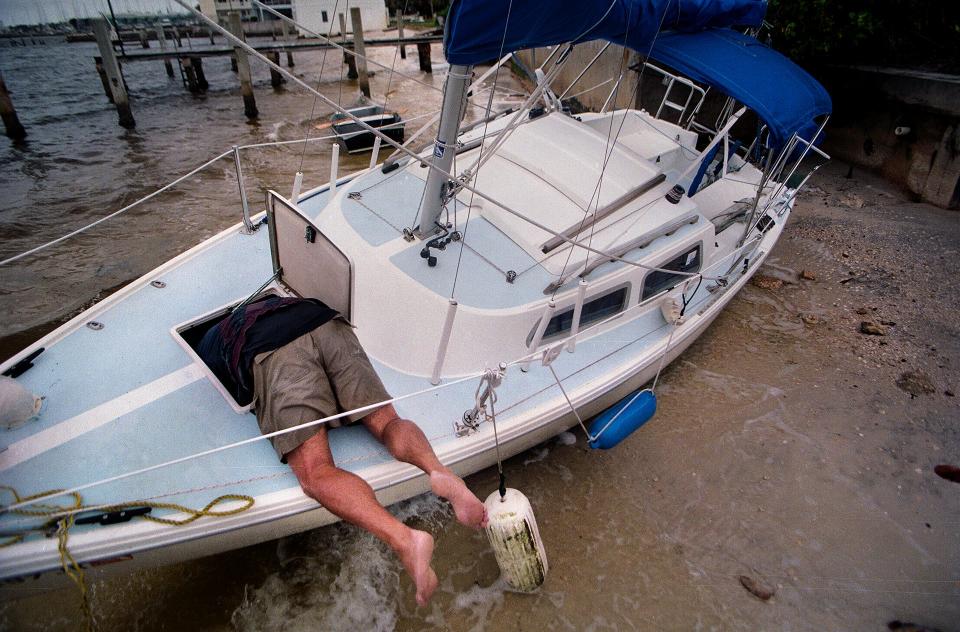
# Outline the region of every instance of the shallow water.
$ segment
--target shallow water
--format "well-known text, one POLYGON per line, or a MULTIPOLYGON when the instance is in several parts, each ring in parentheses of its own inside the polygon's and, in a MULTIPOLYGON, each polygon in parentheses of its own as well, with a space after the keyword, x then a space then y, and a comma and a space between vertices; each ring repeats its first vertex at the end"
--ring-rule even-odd
MULTIPOLYGON (((956 388, 960 346, 955 314, 960 302, 956 289, 935 284, 937 265, 957 274, 956 262, 936 258, 960 237, 956 217, 916 208, 910 231, 894 239, 900 221, 893 211, 874 206, 855 213, 838 206, 833 192, 867 183, 843 181, 841 167, 820 173, 830 192, 802 197, 791 225, 763 271, 792 281, 776 292, 748 286, 700 340, 666 370, 658 388, 659 414, 614 451, 591 452, 577 428, 506 462, 507 482, 531 498, 550 559, 550 574, 538 594, 522 595, 505 590, 485 538, 458 525, 446 503, 425 495, 390 508, 407 523, 434 533, 440 588, 428 608, 415 608, 412 585, 388 550, 365 532, 340 524, 175 566, 92 582, 93 609, 103 630, 615 630, 688 629, 869 630, 898 618, 947 629, 960 619, 959 487, 931 475, 934 463, 960 461, 956 400, 941 394, 912 399, 893 385, 901 366, 925 369, 943 388, 956 388), (840 251, 858 253, 879 248, 878 268, 908 253, 898 273, 912 280, 901 292, 879 284, 840 283, 854 266, 840 251), (861 304, 899 322, 884 345, 855 333, 861 304), (750 575, 776 591, 768 603, 743 590, 738 576, 750 575), (798 282, 795 272, 813 266, 818 282, 798 282), (885 238, 855 238, 869 221, 885 238), (819 314, 820 324, 804 326, 799 313, 819 314)), ((247 125, 226 59, 204 64, 214 89, 196 102, 177 83, 167 84, 161 64, 131 64, 131 87, 146 93, 133 107, 141 127, 134 133, 116 128, 114 111, 97 94, 96 77, 85 77, 93 104, 62 103, 48 122, 31 108, 11 50, 0 49, 0 59, 33 141, 23 150, 0 142, 2 255, 12 254, 108 211, 189 169, 232 143, 302 136, 308 128, 311 98, 291 92, 273 93, 258 71, 259 125, 247 125)), ((0 268, 0 310, 4 335, 58 318, 239 218, 232 168, 227 162, 190 187, 16 268, 0 268)), ((0 606, 0 630, 76 630, 78 600, 73 588, 0 606)), ((251 197, 260 186, 290 187, 289 159, 299 160, 297 148, 248 153, 251 197)), ((393 102, 409 117, 436 104, 433 92, 400 88, 393 102)), ((308 184, 326 180, 328 144, 306 153, 308 184)), ((497 488, 495 470, 472 475, 467 482, 482 499, 497 488)), ((76 73, 93 74, 89 47, 78 49, 76 73)), ((338 65, 328 59, 326 93, 337 94, 338 65)), ((319 69, 319 56, 300 55, 297 72, 319 69)), ((374 78, 375 95, 386 88, 383 74, 374 78)), ((414 54, 404 68, 417 73, 414 54)))

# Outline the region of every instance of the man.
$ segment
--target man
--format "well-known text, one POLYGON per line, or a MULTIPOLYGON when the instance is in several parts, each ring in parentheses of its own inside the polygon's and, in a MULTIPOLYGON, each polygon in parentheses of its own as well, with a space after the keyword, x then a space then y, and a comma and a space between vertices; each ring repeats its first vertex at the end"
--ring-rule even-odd
MULTIPOLYGON (((341 316, 318 300, 271 297, 237 309, 207 332, 196 350, 241 404, 253 402, 261 431, 265 434, 390 399, 350 326, 341 316)), ((392 405, 270 438, 281 461, 290 464, 304 492, 340 518, 371 532, 393 549, 416 585, 416 603, 425 605, 439 582, 430 564, 434 545, 431 534, 406 527, 379 504, 370 485, 360 477, 335 466, 326 434, 341 421, 360 422, 399 460, 413 464, 429 475, 432 491, 451 502, 459 522, 475 529, 486 525, 486 514, 483 504, 454 473, 440 463, 421 429, 414 422, 400 418, 392 405)))

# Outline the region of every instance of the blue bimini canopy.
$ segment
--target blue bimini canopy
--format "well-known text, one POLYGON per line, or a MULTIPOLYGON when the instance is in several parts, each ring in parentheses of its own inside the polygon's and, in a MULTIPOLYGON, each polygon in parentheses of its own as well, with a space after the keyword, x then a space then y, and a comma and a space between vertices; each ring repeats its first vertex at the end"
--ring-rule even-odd
MULTIPOLYGON (((650 57, 669 66, 694 80, 717 89, 755 111, 770 129, 772 148, 779 149, 796 133, 810 141, 819 126, 815 119, 832 111, 831 98, 821 84, 789 59, 753 38, 729 29, 713 29, 696 33, 677 33, 663 34, 657 38, 650 57)), ((819 144, 822 136, 816 139, 819 144)))
POLYGON ((705 28, 737 25, 756 26, 761 23, 767 8, 766 0, 455 0, 449 12, 446 29, 445 54, 450 64, 470 65, 498 58, 504 54, 523 49, 602 39, 628 47, 646 56, 659 31, 697 31, 705 28))

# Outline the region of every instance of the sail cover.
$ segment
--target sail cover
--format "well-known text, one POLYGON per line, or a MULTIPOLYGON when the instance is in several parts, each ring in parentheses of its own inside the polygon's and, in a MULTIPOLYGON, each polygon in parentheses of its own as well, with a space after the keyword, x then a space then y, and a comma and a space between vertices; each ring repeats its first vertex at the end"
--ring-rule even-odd
POLYGON ((710 27, 741 25, 754 27, 762 22, 767 6, 766 0, 455 0, 449 12, 445 37, 445 55, 450 64, 470 65, 498 58, 504 54, 522 49, 601 39, 625 46, 646 55, 659 31, 695 31, 710 27))
POLYGON ((717 89, 752 109, 769 127, 773 149, 780 149, 795 132, 809 141, 820 127, 815 119, 832 111, 832 103, 829 95, 821 84, 789 59, 753 38, 729 29, 712 29, 706 31, 685 34, 675 33, 661 34, 656 40, 650 57, 673 68, 694 80, 717 89))

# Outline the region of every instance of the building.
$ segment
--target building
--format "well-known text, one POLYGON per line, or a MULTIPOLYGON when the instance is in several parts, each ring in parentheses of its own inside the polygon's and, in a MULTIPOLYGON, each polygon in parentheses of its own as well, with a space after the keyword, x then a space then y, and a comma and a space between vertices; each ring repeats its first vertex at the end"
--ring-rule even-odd
MULTIPOLYGON (((347 7, 360 7, 364 29, 369 30, 385 29, 387 25, 388 15, 384 0, 350 0, 346 2, 334 0, 261 0, 265 5, 269 5, 278 12, 294 19, 308 29, 319 34, 340 34, 339 20, 334 11, 345 13, 348 33, 352 31, 347 7)), ((263 9, 252 4, 251 0, 199 0, 199 8, 203 14, 223 24, 227 24, 227 15, 232 11, 240 11, 246 34, 265 34, 279 31, 279 19, 263 9)))
MULTIPOLYGON (((208 17, 215 19, 220 23, 226 25, 228 21, 228 13, 235 11, 240 12, 245 31, 248 35, 265 34, 272 34, 280 31, 280 19, 258 6, 254 6, 250 0, 199 0, 199 7, 201 12, 208 17)), ((292 0, 261 0, 265 5, 269 5, 278 12, 288 17, 293 17, 292 0)))
POLYGON ((341 1, 338 5, 337 0, 292 0, 294 18, 297 22, 313 32, 325 35, 330 34, 335 35, 340 34, 339 18, 334 13, 335 8, 338 13, 345 13, 347 32, 352 32, 348 7, 360 7, 362 20, 364 30, 379 30, 387 27, 388 14, 384 0, 350 0, 348 4, 341 1))

